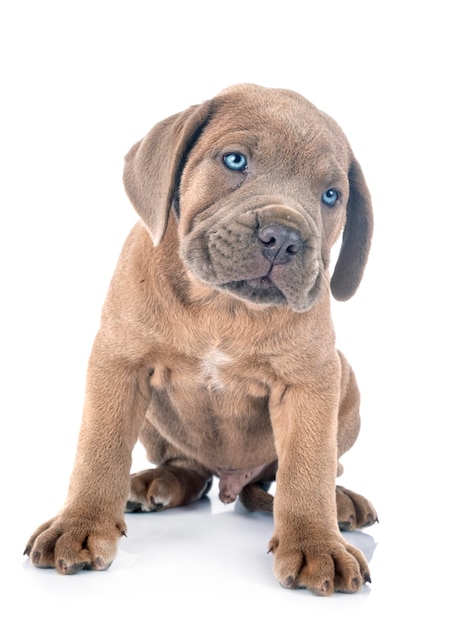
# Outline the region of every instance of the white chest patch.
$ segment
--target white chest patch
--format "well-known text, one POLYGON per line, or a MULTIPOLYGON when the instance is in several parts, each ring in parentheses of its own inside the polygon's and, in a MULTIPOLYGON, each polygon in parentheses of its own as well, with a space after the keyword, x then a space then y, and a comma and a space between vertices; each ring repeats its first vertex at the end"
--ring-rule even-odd
POLYGON ((209 388, 219 390, 224 388, 224 385, 221 379, 221 368, 226 364, 230 363, 231 359, 217 348, 213 348, 204 358, 201 364, 201 371, 204 382, 209 388))

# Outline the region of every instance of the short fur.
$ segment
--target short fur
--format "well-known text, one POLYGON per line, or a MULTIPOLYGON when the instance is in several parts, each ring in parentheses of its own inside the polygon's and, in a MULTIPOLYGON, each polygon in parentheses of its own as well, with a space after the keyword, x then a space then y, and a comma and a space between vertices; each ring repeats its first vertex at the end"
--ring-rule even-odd
POLYGON ((330 291, 339 300, 351 298, 360 283, 368 255, 373 224, 370 196, 361 170, 341 129, 333 120, 295 92, 239 84, 220 93, 217 97, 160 122, 127 153, 124 178, 127 193, 141 219, 129 234, 113 277, 89 362, 83 419, 67 500, 61 512, 35 532, 25 549, 34 564, 69 574, 84 568, 106 570, 115 556, 117 539, 127 531, 123 512, 159 510, 192 502, 207 493, 213 476, 219 477, 220 499, 232 503, 239 495, 248 509, 273 511, 275 528, 270 544, 276 578, 285 587, 302 586, 324 596, 335 590, 355 593, 369 577, 369 568, 361 552, 347 543, 338 529, 356 529, 376 522, 376 512, 366 499, 335 484, 339 457, 353 445, 359 430, 359 394, 353 372, 343 355, 337 351, 330 311, 330 291), (132 448, 139 436, 155 468, 130 476, 132 448), (342 231, 342 245, 331 280, 329 270, 330 250, 342 231), (246 158, 245 168, 230 169, 229 154, 246 158), (326 201, 325 192, 335 189, 338 197, 332 207, 326 201), (277 479, 275 498, 267 492, 268 482, 277 479))

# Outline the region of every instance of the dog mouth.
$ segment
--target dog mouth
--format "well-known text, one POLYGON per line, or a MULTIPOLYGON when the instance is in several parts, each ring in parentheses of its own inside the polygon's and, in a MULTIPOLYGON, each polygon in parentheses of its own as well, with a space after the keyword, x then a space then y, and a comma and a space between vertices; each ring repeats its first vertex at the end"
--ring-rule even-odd
POLYGON ((274 278, 271 272, 259 277, 252 277, 223 283, 218 287, 239 298, 258 305, 275 306, 286 306, 297 312, 307 311, 319 299, 323 284, 322 272, 314 271, 310 279, 305 283, 305 289, 301 289, 300 283, 296 280, 293 285, 289 279, 283 280, 276 271, 274 278))
POLYGON ((277 287, 268 275, 260 277, 228 282, 220 287, 238 297, 252 302, 256 304, 267 305, 287 305, 288 301, 281 289, 277 287))
POLYGON ((267 275, 262 277, 246 279, 237 281, 233 281, 223 284, 221 287, 237 296, 256 303, 267 304, 274 304, 286 302, 286 298, 281 291, 267 275))
POLYGON ((245 281, 240 281, 247 283, 249 287, 259 290, 262 289, 268 289, 273 287, 279 291, 279 289, 275 286, 270 277, 267 275, 259 278, 255 278, 249 279, 245 281))

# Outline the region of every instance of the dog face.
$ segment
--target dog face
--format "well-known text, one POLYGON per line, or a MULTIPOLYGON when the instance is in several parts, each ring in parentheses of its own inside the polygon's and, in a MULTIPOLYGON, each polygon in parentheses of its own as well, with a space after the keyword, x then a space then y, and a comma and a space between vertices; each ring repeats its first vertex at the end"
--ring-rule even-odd
POLYGON ((335 122, 299 95, 285 90, 270 90, 251 85, 240 85, 225 90, 214 99, 171 118, 156 126, 146 138, 132 149, 127 158, 125 180, 127 192, 157 244, 162 240, 169 213, 173 205, 178 224, 180 254, 193 280, 225 292, 255 305, 285 305, 297 312, 308 310, 317 300, 328 279, 330 250, 344 227, 343 243, 331 284, 333 294, 339 299, 346 299, 354 293, 361 279, 369 248, 372 226, 370 198, 360 169, 342 132, 335 122))

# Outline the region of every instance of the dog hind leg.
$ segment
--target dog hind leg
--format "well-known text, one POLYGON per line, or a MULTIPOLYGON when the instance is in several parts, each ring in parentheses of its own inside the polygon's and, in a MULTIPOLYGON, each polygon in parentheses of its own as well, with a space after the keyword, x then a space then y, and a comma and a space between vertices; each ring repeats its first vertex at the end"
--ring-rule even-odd
MULTIPOLYGON (((339 353, 342 368, 340 404, 338 422, 338 458, 353 446, 356 440, 360 429, 360 417, 359 413, 360 401, 360 394, 353 370, 342 353, 339 353)), ((372 525, 378 521, 377 513, 369 501, 362 496, 340 486, 336 486, 336 498, 338 522, 340 530, 352 530, 372 525)), ((343 466, 338 462, 338 477, 343 473, 343 466)))
POLYGON ((240 495, 240 501, 247 510, 251 512, 260 512, 273 513, 273 502, 274 498, 273 495, 267 492, 270 485, 269 483, 250 483, 252 484, 245 485, 240 495))
POLYGON ((155 467, 131 475, 130 492, 126 507, 126 512, 159 511, 165 509, 189 504, 203 497, 210 489, 212 482, 212 473, 197 462, 189 458, 163 437, 149 420, 145 418, 139 433, 139 439, 147 451, 147 456, 149 460, 155 467))

